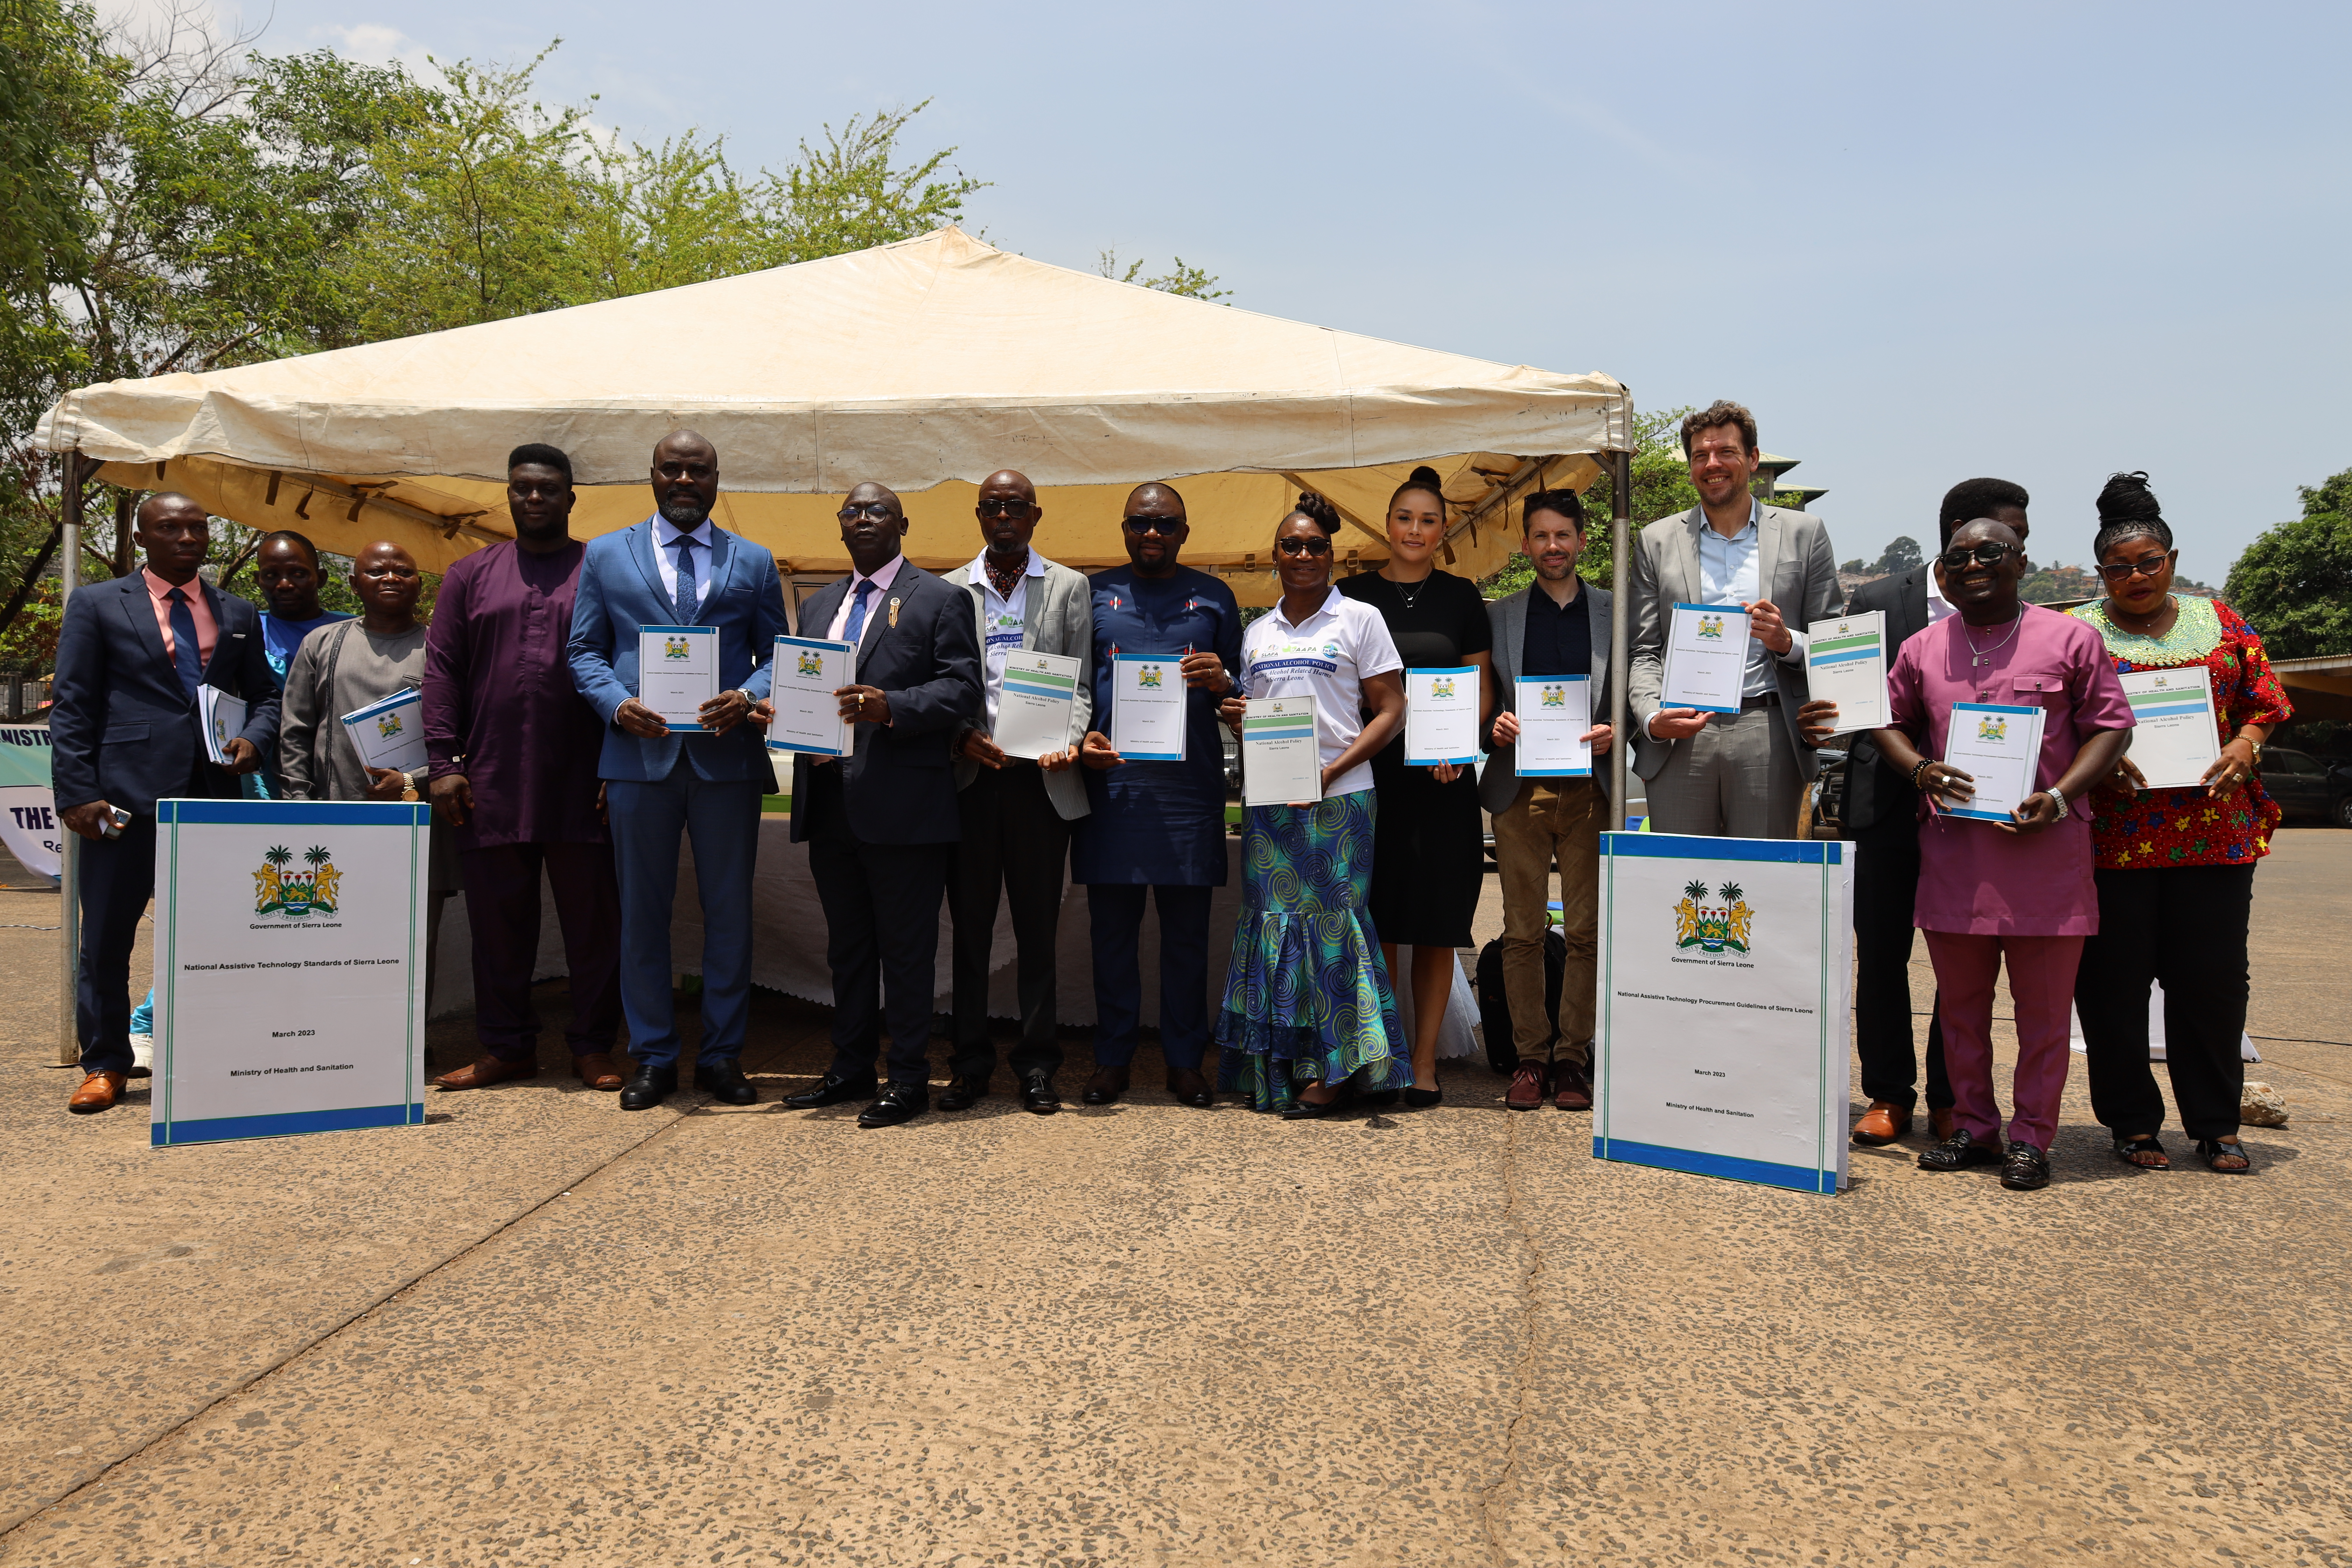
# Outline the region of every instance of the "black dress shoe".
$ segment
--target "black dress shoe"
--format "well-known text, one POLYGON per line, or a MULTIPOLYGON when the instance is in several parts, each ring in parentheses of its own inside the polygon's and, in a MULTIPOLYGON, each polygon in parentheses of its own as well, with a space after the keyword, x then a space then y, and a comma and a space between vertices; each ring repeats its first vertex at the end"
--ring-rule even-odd
POLYGON ((938 1109, 947 1112, 963 1111, 970 1109, 989 1094, 990 1078, 985 1075, 976 1076, 961 1076, 952 1079, 949 1088, 941 1093, 937 1101, 938 1109))
POLYGON ((677 1088, 677 1077, 675 1066, 660 1066, 640 1065, 620 1092, 620 1106, 625 1111, 648 1109, 657 1105, 677 1088))
POLYGON ((1335 1113, 1349 1100, 1349 1094, 1343 1089, 1330 1100, 1318 1104, 1301 1098, 1294 1101, 1292 1105, 1280 1112, 1280 1119, 1285 1121, 1319 1119, 1335 1113))
POLYGON ((2052 1179, 2047 1155, 2041 1150, 2027 1142, 2013 1140, 2008 1145, 2000 1180, 2004 1188, 2020 1191, 2039 1190, 2047 1186, 2052 1179))
POLYGON ((1176 1068, 1167 1074, 1167 1089, 1180 1104, 1199 1109, 1213 1109, 1215 1102, 1213 1089, 1203 1074, 1196 1069, 1176 1068))
POLYGON ((1416 1087, 1408 1087, 1403 1089, 1402 1099, 1405 1108, 1417 1110, 1433 1108, 1443 1102, 1443 1087, 1425 1089, 1416 1087))
POLYGON ((1999 1139, 1979 1142, 1965 1128, 1959 1128, 1948 1139, 1933 1145, 1917 1157, 1917 1168, 1930 1171, 1955 1172, 1972 1165, 2000 1163, 2003 1157, 1999 1139))
POLYGON ((1105 1105, 1116 1102, 1130 1085, 1130 1068, 1122 1065, 1100 1067, 1091 1075, 1082 1093, 1082 1102, 1090 1105, 1105 1105))
POLYGON ((783 1098, 782 1104, 793 1109, 815 1109, 846 1101, 871 1098, 877 1090, 877 1080, 871 1071, 861 1075, 844 1077, 829 1073, 814 1088, 783 1098))
POLYGON ((1057 1112, 1062 1103, 1050 1074, 1039 1071, 1028 1074, 1024 1080, 1022 1100, 1024 1109, 1035 1114, 1047 1115, 1057 1112))
POLYGON ((893 1082, 884 1087, 877 1098, 857 1118, 857 1126, 867 1129, 901 1125, 929 1110, 929 1095, 926 1086, 893 1082))
POLYGON ((698 1062, 695 1071, 695 1087, 723 1103, 737 1106, 749 1106, 758 1102, 758 1094, 744 1074, 737 1058, 729 1058, 709 1062, 698 1062))

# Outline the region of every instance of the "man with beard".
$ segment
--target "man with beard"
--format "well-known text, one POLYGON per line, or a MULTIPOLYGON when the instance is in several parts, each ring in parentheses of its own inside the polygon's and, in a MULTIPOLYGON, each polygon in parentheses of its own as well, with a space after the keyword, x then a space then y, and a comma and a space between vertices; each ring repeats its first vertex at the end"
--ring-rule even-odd
POLYGON ((422 704, 433 806, 458 847, 470 919, 478 1059, 435 1080, 442 1089, 466 1089, 536 1075, 539 1020, 530 994, 541 935, 542 874, 553 890, 570 973, 571 1014, 566 1033, 576 1079, 593 1089, 618 1090, 624 1081, 613 1054, 619 1021, 620 896, 596 777, 604 725, 572 683, 567 648, 586 547, 567 531, 574 498, 570 458, 553 446, 525 444, 509 455, 508 499, 516 537, 461 558, 443 578, 427 637, 422 704))
POLYGON ((991 944, 1000 891, 1010 902, 1015 940, 1020 1041, 1010 1057, 1026 1111, 1052 1115, 1061 1103, 1053 1080, 1063 1061, 1055 1024, 1055 945, 1071 823, 1088 812, 1085 788, 1066 764, 1087 728, 1093 692, 1083 679, 1076 686, 1065 743, 1035 761, 1008 755, 994 741, 1008 657, 1023 650, 1088 661, 1094 646, 1088 585, 1081 573, 1045 559, 1030 543, 1044 511, 1027 478, 1009 468, 991 476, 979 486, 975 510, 985 547, 969 564, 945 578, 971 595, 983 659, 984 712, 953 741, 961 835, 950 868, 948 899, 954 918, 952 1087, 939 1100, 941 1110, 967 1110, 986 1095, 995 1061, 987 1006, 991 944))
POLYGON ((929 1110, 928 1047, 935 984, 939 913, 960 820, 949 745, 984 711, 978 637, 970 595, 905 560, 901 545, 908 525, 898 496, 881 485, 865 482, 849 491, 837 515, 853 574, 814 594, 801 608, 802 635, 856 644, 855 683, 836 691, 840 718, 860 725, 851 755, 839 759, 794 756, 791 838, 809 844, 810 868, 825 914, 835 1001, 833 1062, 819 1084, 783 1101, 797 1110, 873 1097, 857 1123, 866 1129, 900 1125, 929 1110), (887 1084, 876 1078, 886 1008, 890 1038, 887 1084))
POLYGON ((697 432, 677 430, 654 448, 651 479, 657 511, 646 521, 589 543, 577 588, 568 653, 574 684, 607 727, 598 769, 605 788, 621 900, 621 999, 636 1069, 620 1095, 623 1110, 650 1109, 676 1089, 680 1046, 673 1012, 670 927, 682 834, 691 837, 704 922, 702 1026, 695 1084, 727 1104, 750 1105, 758 1098, 739 1065, 748 1023, 754 868, 760 803, 773 776, 758 728, 743 722, 768 695, 774 640, 788 626, 772 552, 709 522, 719 483, 716 448, 697 432), (719 693, 698 708, 698 732, 679 734, 638 697, 640 630, 646 626, 714 627, 719 693))

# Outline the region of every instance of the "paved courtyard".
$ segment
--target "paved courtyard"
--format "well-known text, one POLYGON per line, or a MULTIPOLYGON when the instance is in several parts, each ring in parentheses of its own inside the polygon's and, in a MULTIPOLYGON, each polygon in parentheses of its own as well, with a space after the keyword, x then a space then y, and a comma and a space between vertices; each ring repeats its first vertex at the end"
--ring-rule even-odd
MULTIPOLYGON (((2135 1173, 2111 1159, 2074 1072, 2047 1192, 2006 1194, 1988 1172, 1928 1176, 1901 1150, 1855 1152, 1853 1190, 1833 1200, 1593 1162, 1586 1115, 1507 1113, 1483 1062, 1450 1077, 1444 1108, 1295 1124, 1171 1103, 1148 1055, 1126 1104, 1079 1108, 1086 1045, 1073 1038, 1063 1115, 1038 1120, 997 1099, 975 1112, 860 1133, 854 1112, 718 1108, 691 1094, 634 1116, 562 1076, 432 1100, 427 1126, 164 1152, 149 1149, 146 1088, 106 1116, 68 1118, 56 1038, 56 894, 0 889, 0 1563, 2148 1563, 2352 1564, 2352 1283, 2345 1252, 2352 1181, 2352 1009, 2342 953, 2352 832, 2289 830, 2257 879, 2254 1031, 2293 1124, 2251 1133, 2255 1175, 2135 1173)), ((770 1101, 822 1068, 824 1010, 762 994, 747 1063, 770 1101)), ((467 1054, 462 1026, 436 1027, 446 1062, 467 1054)))

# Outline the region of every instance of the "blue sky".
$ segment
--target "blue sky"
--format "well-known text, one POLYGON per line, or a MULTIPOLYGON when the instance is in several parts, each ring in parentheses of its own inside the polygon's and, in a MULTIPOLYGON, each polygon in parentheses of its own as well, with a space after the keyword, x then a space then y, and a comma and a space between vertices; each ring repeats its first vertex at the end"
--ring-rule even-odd
POLYGON ((2099 485, 2111 469, 2146 468, 2179 536, 2185 573, 2217 583, 2247 541, 2299 510, 2294 488, 2352 465, 2340 378, 2351 343, 2344 284, 2352 112, 2342 81, 2352 7, 2122 5, 619 5, 433 0, 248 0, 268 51, 334 45, 365 56, 517 58, 563 37, 542 79, 553 100, 601 95, 595 119, 643 140, 696 126, 726 133, 740 164, 780 163, 825 121, 931 97, 915 138, 992 184, 971 204, 968 226, 1036 258, 1091 268, 1099 251, 1205 266, 1250 309, 1509 362, 1618 375, 1647 407, 1736 397, 1757 410, 1766 447, 1800 458, 1842 556, 1873 556, 1896 533, 1928 534, 1942 490, 1976 473, 2012 477, 2033 491, 2036 559, 2084 562, 2099 485))

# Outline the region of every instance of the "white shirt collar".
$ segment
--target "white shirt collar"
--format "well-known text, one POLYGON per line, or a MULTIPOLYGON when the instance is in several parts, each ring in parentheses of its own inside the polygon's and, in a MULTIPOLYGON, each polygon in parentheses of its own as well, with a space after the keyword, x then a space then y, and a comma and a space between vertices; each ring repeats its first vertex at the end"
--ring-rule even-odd
POLYGON ((1318 617, 1336 613, 1338 604, 1342 597, 1335 584, 1328 586, 1326 596, 1322 604, 1303 621, 1291 621, 1279 596, 1272 609, 1272 617, 1295 629, 1298 629, 1318 617))
MULTIPOLYGON (((1039 579, 1045 575, 1050 563, 1033 546, 1029 551, 1024 576, 1039 579)), ((968 581, 975 583, 987 583, 986 563, 987 552, 985 546, 967 567, 968 581)))
POLYGON ((655 518, 655 538, 658 548, 672 549, 680 538, 689 538, 699 547, 707 551, 712 547, 711 523, 708 516, 692 531, 684 531, 657 512, 655 518))

